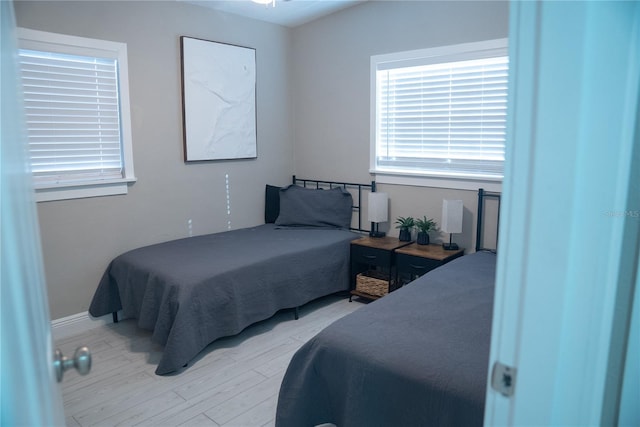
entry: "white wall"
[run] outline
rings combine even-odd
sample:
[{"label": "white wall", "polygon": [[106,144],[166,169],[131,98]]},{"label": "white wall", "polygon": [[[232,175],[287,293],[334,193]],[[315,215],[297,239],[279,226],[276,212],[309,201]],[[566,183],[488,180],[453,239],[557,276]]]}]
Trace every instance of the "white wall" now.
[{"label": "white wall", "polygon": [[[370,1],[294,29],[292,51],[293,115],[292,120],[294,140],[295,170],[298,175],[328,177],[338,180],[365,182],[375,178],[369,174],[370,116],[370,59],[372,55],[506,37],[508,33],[508,2],[463,1]],[[463,234],[453,238],[464,247],[473,248],[475,241],[476,192],[392,185],[381,185],[380,190],[390,194],[390,217],[392,221],[399,216],[429,217],[441,224],[442,198],[458,198],[463,200],[465,208]],[[448,235],[438,236],[436,232],[431,238],[448,239]],[[398,235],[392,223],[391,234]]]},{"label": "white wall", "polygon": [[[110,260],[124,251],[148,244],[188,236],[187,221],[192,218],[194,234],[204,234],[227,229],[225,174],[229,174],[231,194],[231,218],[233,229],[263,223],[264,184],[287,185],[293,170],[293,161],[290,119],[290,34],[286,28],[217,12],[180,2],[159,1],[131,2],[112,1],[68,2],[64,1],[46,2],[16,1],[15,7],[18,26],[46,31],[124,42],[128,44],[130,91],[132,114],[134,163],[138,181],[130,187],[128,195],[41,203],[38,207],[51,315],[55,319],[86,311],[102,274]],[[183,160],[179,39],[182,35],[252,47],[257,49],[258,159],[250,160],[185,164]]]}]

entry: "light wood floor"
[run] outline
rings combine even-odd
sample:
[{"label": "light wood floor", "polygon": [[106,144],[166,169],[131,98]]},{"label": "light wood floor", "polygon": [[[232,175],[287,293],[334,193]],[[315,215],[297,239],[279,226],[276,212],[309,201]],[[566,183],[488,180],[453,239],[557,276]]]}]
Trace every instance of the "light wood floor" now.
[{"label": "light wood floor", "polygon": [[134,320],[127,320],[97,328],[55,343],[66,355],[71,357],[77,346],[87,345],[92,352],[93,364],[91,374],[82,377],[74,371],[66,371],[62,387],[67,426],[130,426],[135,425],[158,426],[273,426],[279,387],[293,353],[304,343],[329,324],[362,306],[356,299],[351,304],[345,296],[329,296],[302,306],[299,320],[294,320],[292,311],[281,311],[272,318],[249,327],[237,336],[221,339],[208,346],[187,368],[177,375],[161,376],[153,374],[163,349],[150,341],[150,333],[137,328]]}]

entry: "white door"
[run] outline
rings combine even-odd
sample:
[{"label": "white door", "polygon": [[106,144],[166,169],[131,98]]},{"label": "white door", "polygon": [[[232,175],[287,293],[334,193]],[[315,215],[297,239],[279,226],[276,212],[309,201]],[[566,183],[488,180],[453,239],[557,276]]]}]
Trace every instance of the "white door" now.
[{"label": "white door", "polygon": [[0,119],[1,173],[1,256],[1,405],[1,426],[38,426],[65,425],[60,391],[54,377],[52,341],[35,202],[32,194],[30,177],[28,173],[25,140],[22,133],[22,111],[19,101],[22,93],[18,90],[15,56],[16,52],[15,21],[12,1],[0,1],[0,41],[1,45],[0,96],[1,100]]},{"label": "white door", "polygon": [[634,2],[512,2],[510,6],[510,95],[507,157],[503,196],[490,363],[499,361],[515,369],[513,396],[508,397],[488,388],[485,425],[615,425],[634,417],[624,405],[630,393],[621,390],[624,377],[630,390],[638,388],[637,358],[624,356],[637,354],[637,345],[629,339],[633,297],[639,262],[640,217],[640,3]]}]

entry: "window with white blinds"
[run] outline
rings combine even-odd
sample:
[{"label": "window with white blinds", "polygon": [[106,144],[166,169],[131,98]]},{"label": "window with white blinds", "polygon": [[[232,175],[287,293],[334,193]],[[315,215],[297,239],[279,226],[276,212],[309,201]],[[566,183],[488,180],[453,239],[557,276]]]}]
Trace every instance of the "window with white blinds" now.
[{"label": "window with white blinds", "polygon": [[372,172],[379,174],[416,175],[462,179],[501,180],[503,175],[508,81],[508,59],[505,40],[500,40],[381,56],[372,58],[372,76],[375,80],[375,104],[372,122],[375,123],[372,159]]},{"label": "window with white blinds", "polygon": [[21,49],[19,54],[24,92],[24,103],[32,170],[36,184],[52,182],[58,183],[105,179],[122,178],[122,160],[120,144],[120,127],[117,70],[117,60],[67,55]]},{"label": "window with white blinds", "polygon": [[[126,181],[133,177],[130,141],[128,117],[128,93],[123,100],[122,68],[121,57],[123,44],[59,35],[66,43],[36,40],[33,36],[43,35],[27,29],[25,39],[19,50],[19,60],[23,86],[25,115],[32,171],[36,189],[50,193],[52,188],[72,189],[83,197],[105,194],[105,185],[116,183],[120,190],[106,194],[121,194],[126,191]],[[77,192],[78,186],[98,187],[98,192]],[[72,198],[67,190],[67,196],[53,198]]]}]

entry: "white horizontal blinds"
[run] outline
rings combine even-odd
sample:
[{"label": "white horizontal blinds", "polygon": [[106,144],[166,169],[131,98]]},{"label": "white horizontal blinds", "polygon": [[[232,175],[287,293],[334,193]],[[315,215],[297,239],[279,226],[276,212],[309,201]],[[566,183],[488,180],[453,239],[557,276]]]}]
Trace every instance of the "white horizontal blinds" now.
[{"label": "white horizontal blinds", "polygon": [[24,98],[31,163],[36,185],[63,184],[121,178],[123,173],[118,90],[118,67],[117,60],[26,50],[20,50],[19,54],[24,90]]},{"label": "white horizontal blinds", "polygon": [[381,70],[377,70],[377,147],[376,168],[381,171],[399,171],[446,176],[477,178],[501,178],[503,173],[508,79],[508,57],[497,57]]}]

